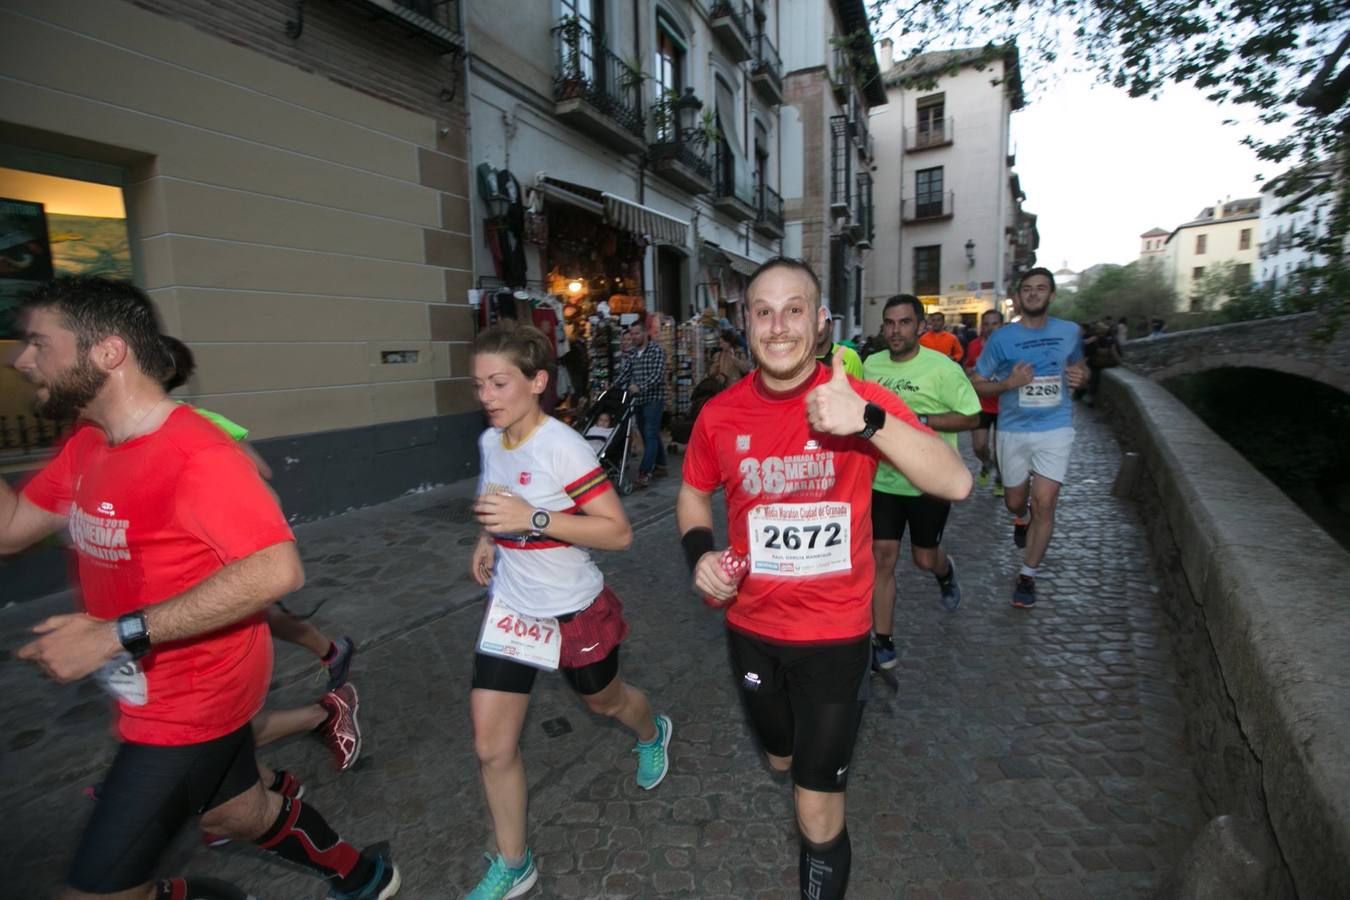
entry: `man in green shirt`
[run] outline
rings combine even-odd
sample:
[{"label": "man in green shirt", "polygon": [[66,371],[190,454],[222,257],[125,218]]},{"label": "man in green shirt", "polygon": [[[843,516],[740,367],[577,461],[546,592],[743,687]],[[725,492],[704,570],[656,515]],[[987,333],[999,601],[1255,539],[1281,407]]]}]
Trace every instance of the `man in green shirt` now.
[{"label": "man in green shirt", "polygon": [[834,354],[840,354],[847,374],[860,380],[864,379],[862,361],[857,351],[844,344],[832,341],[832,334],[831,329],[827,327],[819,333],[815,347],[815,357],[829,367]]},{"label": "man in green shirt", "polygon": [[[892,637],[896,588],[895,572],[901,539],[908,524],[914,562],[919,569],[933,573],[939,585],[943,607],[951,613],[959,607],[961,592],[955,576],[955,565],[939,546],[951,503],[922,493],[883,459],[874,478],[872,501],[873,549],[876,565],[873,599],[874,638],[873,657],[876,668],[892,669],[897,663]],[[969,430],[979,424],[979,399],[962,369],[944,354],[920,345],[918,337],[924,319],[922,303],[913,295],[901,294],[889,299],[884,309],[882,330],[889,350],[869,355],[863,365],[864,379],[876,382],[897,394],[920,420],[956,449],[958,432]]]}]

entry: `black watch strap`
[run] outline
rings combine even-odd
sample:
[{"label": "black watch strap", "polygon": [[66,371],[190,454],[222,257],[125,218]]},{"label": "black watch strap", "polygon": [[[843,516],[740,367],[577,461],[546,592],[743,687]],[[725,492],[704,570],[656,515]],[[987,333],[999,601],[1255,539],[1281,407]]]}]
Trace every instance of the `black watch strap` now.
[{"label": "black watch strap", "polygon": [[886,412],[880,405],[868,402],[864,411],[864,421],[865,427],[856,435],[861,438],[869,439],[884,426],[886,418]]},{"label": "black watch strap", "polygon": [[150,650],[150,639],[146,618],[143,612],[133,612],[119,617],[116,623],[117,635],[122,646],[135,660],[142,657]]}]

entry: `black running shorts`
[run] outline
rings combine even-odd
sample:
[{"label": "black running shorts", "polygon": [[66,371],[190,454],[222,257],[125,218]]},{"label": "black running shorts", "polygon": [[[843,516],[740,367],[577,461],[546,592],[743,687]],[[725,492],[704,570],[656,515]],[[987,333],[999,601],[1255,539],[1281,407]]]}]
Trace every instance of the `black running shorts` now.
[{"label": "black running shorts", "polygon": [[979,414],[979,422],[974,430],[987,430],[997,425],[998,416],[997,412],[990,413],[982,409]]},{"label": "black running shorts", "polygon": [[[475,652],[471,688],[526,694],[531,693],[537,675],[541,669],[517,661]],[[607,656],[598,661],[579,668],[560,667],[559,671],[575,691],[583,696],[598,693],[610,684],[618,674],[620,646],[615,646]]]},{"label": "black running shorts", "polygon": [[875,490],[872,493],[872,523],[874,540],[901,540],[908,523],[912,546],[927,549],[938,548],[951,507],[950,502],[925,495],[911,496],[897,495]]},{"label": "black running shorts", "polygon": [[108,894],[131,889],[150,882],[156,862],[180,828],[193,816],[198,816],[242,794],[259,782],[251,724],[246,724],[232,733],[208,742],[179,746],[156,746],[123,742],[101,787],[99,799],[81,837],[67,883],[78,891],[94,894]]},{"label": "black running shorts", "polygon": [[795,784],[805,789],[823,792],[842,792],[846,789],[848,770],[869,687],[870,639],[868,635],[843,643],[804,645],[776,644],[727,629],[730,662],[750,724],[765,751],[774,756],[792,758],[791,773]]}]

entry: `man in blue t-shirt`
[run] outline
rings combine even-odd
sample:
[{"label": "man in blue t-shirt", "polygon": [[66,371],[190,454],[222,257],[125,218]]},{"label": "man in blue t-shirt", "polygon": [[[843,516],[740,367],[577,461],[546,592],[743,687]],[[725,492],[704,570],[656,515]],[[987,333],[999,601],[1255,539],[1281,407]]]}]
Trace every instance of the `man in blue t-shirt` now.
[{"label": "man in blue t-shirt", "polygon": [[1074,435],[1071,392],[1088,379],[1078,326],[1047,315],[1056,290],[1050,270],[1039,267],[1028,270],[1019,281],[1018,294],[1022,320],[992,332],[970,376],[975,389],[982,397],[999,397],[997,456],[1006,491],[1005,504],[1014,515],[1014,543],[1025,548],[1024,561],[1012,594],[1012,606],[1025,609],[1035,605],[1035,575],[1050,541],[1059,490],[1065,476]]}]

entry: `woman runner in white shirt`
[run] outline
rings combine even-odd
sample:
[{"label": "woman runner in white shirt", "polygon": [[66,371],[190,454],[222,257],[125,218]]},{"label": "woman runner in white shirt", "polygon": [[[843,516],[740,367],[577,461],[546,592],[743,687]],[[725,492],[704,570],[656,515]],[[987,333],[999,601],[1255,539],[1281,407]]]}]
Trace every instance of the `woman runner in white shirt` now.
[{"label": "woman runner in white shirt", "polygon": [[491,591],[476,654],[470,701],[475,743],[498,852],[469,900],[501,900],[526,894],[537,880],[536,864],[526,843],[527,785],[519,741],[536,672],[557,667],[593,712],[615,718],[637,734],[637,783],[646,790],[656,787],[668,771],[667,749],[672,730],[668,716],[655,716],[645,695],[618,677],[619,647],[628,630],[620,603],[583,547],[623,551],[632,544],[632,531],[623,507],[585,439],[542,411],[540,404],[554,365],[548,339],[534,327],[489,328],[476,340],[472,365],[475,388],[490,425],[480,439],[482,471],[474,512],[483,529],[471,560],[472,576]]}]

